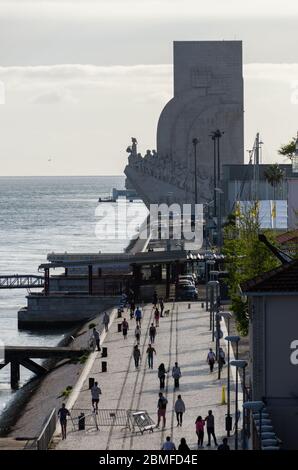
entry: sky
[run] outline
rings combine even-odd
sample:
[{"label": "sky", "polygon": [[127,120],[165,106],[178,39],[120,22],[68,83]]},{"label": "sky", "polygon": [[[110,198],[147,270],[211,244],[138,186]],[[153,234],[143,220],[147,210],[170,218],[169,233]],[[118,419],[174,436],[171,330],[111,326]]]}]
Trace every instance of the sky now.
[{"label": "sky", "polygon": [[126,148],[132,136],[137,137],[141,153],[156,148],[156,130],[158,118],[163,107],[172,96],[172,52],[174,40],[242,40],[244,60],[245,120],[245,150],[252,148],[256,131],[260,132],[263,143],[262,162],[286,162],[277,155],[278,147],[295,135],[298,129],[298,64],[297,41],[298,3],[293,0],[251,0],[247,3],[236,0],[120,0],[18,0],[0,1],[0,141],[1,175],[107,175],[122,174],[127,160]]}]

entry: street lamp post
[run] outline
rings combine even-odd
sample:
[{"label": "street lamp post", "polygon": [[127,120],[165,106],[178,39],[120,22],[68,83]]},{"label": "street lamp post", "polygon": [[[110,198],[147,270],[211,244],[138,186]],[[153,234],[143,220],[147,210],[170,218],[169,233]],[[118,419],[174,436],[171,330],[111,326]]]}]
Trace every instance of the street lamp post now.
[{"label": "street lamp post", "polygon": [[199,142],[200,141],[196,138],[193,138],[192,143],[193,143],[194,151],[194,165],[195,189],[195,204],[196,206],[198,202],[197,195],[197,145]]},{"label": "street lamp post", "polygon": [[205,270],[206,292],[206,311],[208,311],[208,295],[209,291],[208,287],[209,279],[209,273],[211,268],[212,267],[208,268],[209,265],[214,265],[215,263],[215,261],[213,260],[206,260],[205,265]]},{"label": "street lamp post", "polygon": [[220,139],[224,133],[224,132],[218,129],[215,131],[217,142],[217,166],[218,164],[217,173],[217,180],[219,183],[220,179],[220,174],[221,170],[220,163]]},{"label": "street lamp post", "polygon": [[214,209],[213,213],[215,217],[216,215],[216,194],[215,189],[217,181],[216,170],[216,136],[214,131],[211,135],[211,136],[213,143],[213,161],[214,179],[214,201],[215,201],[214,205]]},{"label": "street lamp post", "polygon": [[[237,375],[238,375],[238,369],[242,369],[243,377],[243,404],[245,401],[245,386],[246,388],[245,379],[245,370],[247,366],[247,361],[243,360],[234,360],[230,362],[231,366],[235,366]],[[245,435],[245,417],[244,408],[243,412],[242,427],[242,449],[244,450],[246,446]]]},{"label": "street lamp post", "polygon": [[220,251],[222,247],[222,213],[221,209],[222,199],[223,190],[221,188],[217,187],[215,189],[216,194],[217,192],[218,194],[218,207],[217,226],[217,244],[219,248]]},{"label": "street lamp post", "polygon": [[210,324],[209,328],[212,333],[212,341],[214,341],[215,333],[214,327],[215,311],[215,300],[217,297],[218,283],[219,285],[218,281],[209,281],[208,283],[208,287],[210,290]]},{"label": "street lamp post", "polygon": [[220,139],[224,133],[224,132],[218,129],[214,131],[210,133],[210,135],[213,142],[213,160],[214,182],[214,202],[215,200],[214,209],[214,215],[215,217],[217,212],[216,203],[216,194],[215,189],[218,184],[220,180]]},{"label": "street lamp post", "polygon": [[[238,450],[238,372],[236,372],[235,391],[235,450]],[[240,340],[240,336],[235,336],[231,335],[233,336],[228,336],[225,338],[228,342],[235,343],[236,345],[236,360],[238,360],[238,344]],[[230,382],[229,384],[229,391],[230,389]]]},{"label": "street lamp post", "polygon": [[[229,424],[231,419],[230,410],[230,341],[228,341],[228,346],[227,371],[227,420]],[[227,311],[222,311],[220,316],[226,320],[227,320],[227,330],[229,336],[230,334],[230,320],[232,316],[231,312]],[[227,430],[227,436],[230,437],[230,431],[229,426],[226,426]]]}]

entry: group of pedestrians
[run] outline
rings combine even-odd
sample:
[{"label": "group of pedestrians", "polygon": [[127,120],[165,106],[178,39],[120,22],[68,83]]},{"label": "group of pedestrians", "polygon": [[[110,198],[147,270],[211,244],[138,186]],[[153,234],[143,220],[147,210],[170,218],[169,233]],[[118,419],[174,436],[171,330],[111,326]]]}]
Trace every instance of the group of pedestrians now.
[{"label": "group of pedestrians", "polygon": [[[174,380],[174,387],[175,389],[179,389],[181,375],[182,377],[180,366],[179,368],[178,362],[175,362],[175,364],[172,369],[172,376]],[[160,383],[160,388],[161,390],[165,388],[165,381],[166,377],[169,372],[169,370],[167,371],[165,367],[164,363],[161,363],[158,368],[158,376]]]},{"label": "group of pedestrians", "polygon": [[[204,439],[207,432],[207,444],[205,440],[205,445],[209,447],[213,444],[220,450],[230,450],[227,439],[225,437],[219,447],[215,432],[215,419],[211,409],[204,419],[200,414],[194,422],[194,427],[197,438],[197,443],[198,449],[204,448]],[[158,299],[155,294],[153,301],[153,307],[154,321],[150,324],[149,331],[149,342],[146,352],[148,368],[153,370],[154,364],[154,357],[156,354],[155,344],[160,318],[163,317],[164,306],[163,299]],[[157,428],[161,427],[166,428],[166,416],[168,401],[163,392],[165,388],[166,378],[170,371],[166,369],[165,364],[161,363],[158,368],[157,372],[160,390],[158,395],[157,410]],[[130,304],[130,318],[136,321],[134,333],[136,342],[133,349],[133,356],[136,370],[139,368],[141,357],[140,345],[142,332],[141,328],[142,324],[143,314],[141,309],[133,300]],[[222,348],[219,348],[217,357],[210,347],[207,356],[207,361],[211,374],[214,369],[215,362],[218,361],[219,368],[222,368],[225,363],[225,354]],[[179,394],[174,404],[174,412],[176,417],[177,427],[182,427],[183,423],[183,417],[186,410],[186,406],[181,394]],[[58,414],[62,431],[62,439],[66,439],[67,418],[70,417],[70,413],[63,402]],[[98,408],[100,396],[102,392],[97,381],[90,389],[93,412],[98,415]],[[171,370],[175,390],[180,388],[181,370],[177,360]],[[93,342],[93,349],[101,350],[100,339],[100,334],[95,326],[92,330],[91,338]],[[177,448],[168,435],[161,449],[169,452]],[[177,450],[181,452],[190,450],[185,438],[182,437]],[[128,322],[125,317],[122,322],[122,331],[124,339],[126,341],[129,328]],[[102,322],[106,331],[108,331],[110,320],[108,313],[106,311],[103,316]]]},{"label": "group of pedestrians", "polygon": [[220,347],[218,353],[218,359],[215,358],[217,357],[211,347],[207,355],[207,362],[209,366],[210,372],[212,373],[214,369],[214,367],[216,360],[218,360],[218,366],[221,371],[223,367],[226,362],[225,359],[225,354],[224,350]]},{"label": "group of pedestrians", "polygon": [[[101,351],[100,342],[100,333],[96,327],[93,327],[92,332],[92,334],[89,340],[90,346],[93,350]],[[107,332],[109,327],[110,319],[110,317],[108,313],[106,312],[104,312],[102,323],[104,326],[105,332]]]},{"label": "group of pedestrians", "polygon": [[210,411],[209,409],[207,416],[203,420],[202,416],[198,416],[195,422],[196,428],[196,432],[198,439],[198,448],[203,448],[204,436],[205,432],[204,431],[206,426],[207,433],[208,439],[207,447],[211,447],[211,437],[213,438],[215,447],[216,446],[218,446],[217,441],[215,434],[215,419],[211,409]]},{"label": "group of pedestrians", "polygon": [[[166,413],[168,401],[166,397],[163,394],[163,392],[159,392],[159,397],[157,405],[157,415],[158,419],[157,426],[155,427],[159,428],[162,419],[163,428],[167,427],[166,426]],[[174,410],[176,414],[177,423],[177,427],[182,426],[183,420],[183,415],[185,412],[185,404],[183,400],[181,395],[179,394],[176,401],[174,406]]]},{"label": "group of pedestrians", "polygon": [[[185,438],[183,437],[181,438],[180,443],[177,450],[175,445],[172,441],[170,436],[167,436],[165,441],[161,448],[161,450],[168,451],[174,451],[178,450],[181,453],[187,453],[191,450],[188,445]],[[229,451],[230,449],[227,438],[223,438],[222,444],[219,445],[217,449],[219,451]]]},{"label": "group of pedestrians", "polygon": [[[156,350],[153,346],[155,342],[157,331],[157,327],[159,327],[159,320],[163,315],[164,307],[164,303],[162,297],[158,300],[156,292],[153,299],[154,316],[154,320],[151,324],[149,328],[149,343],[146,352],[148,367],[149,369],[153,369],[154,357],[156,354]],[[130,319],[135,318],[136,324],[134,332],[136,343],[133,349],[133,356],[135,364],[135,368],[138,369],[140,364],[141,358],[141,352],[139,348],[141,340],[142,331],[141,327],[142,323],[143,315],[141,308],[136,305],[133,298],[130,302],[129,312],[130,310]],[[128,329],[129,331],[129,325],[125,317],[122,322],[121,327],[124,339],[127,339]]]}]

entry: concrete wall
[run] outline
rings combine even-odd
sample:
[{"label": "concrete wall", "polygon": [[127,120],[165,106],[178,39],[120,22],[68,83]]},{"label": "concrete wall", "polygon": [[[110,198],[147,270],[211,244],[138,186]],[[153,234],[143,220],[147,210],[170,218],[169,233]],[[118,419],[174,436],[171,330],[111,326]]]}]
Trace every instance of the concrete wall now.
[{"label": "concrete wall", "polygon": [[66,324],[72,324],[89,320],[100,312],[108,308],[119,305],[120,296],[110,297],[79,295],[72,294],[70,295],[55,295],[45,296],[32,294],[27,297],[27,308],[21,309],[18,313],[18,325],[22,328],[57,328]]},{"label": "concrete wall", "polygon": [[295,355],[295,349],[290,346],[296,339],[298,348],[298,316],[297,312],[298,294],[296,295],[254,297],[253,302],[253,310],[251,326],[251,371],[253,399],[258,400],[264,398],[272,415],[275,430],[279,437],[284,443],[285,448],[298,449],[297,433],[293,430],[298,429],[298,364],[292,363]]}]

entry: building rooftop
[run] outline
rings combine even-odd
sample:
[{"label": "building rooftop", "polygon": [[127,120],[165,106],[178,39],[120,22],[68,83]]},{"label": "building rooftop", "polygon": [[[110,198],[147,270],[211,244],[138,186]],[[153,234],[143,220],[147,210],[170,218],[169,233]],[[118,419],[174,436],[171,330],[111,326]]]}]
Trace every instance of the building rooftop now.
[{"label": "building rooftop", "polygon": [[298,260],[295,260],[287,264],[282,265],[275,269],[267,272],[246,282],[242,283],[241,288],[244,294],[263,293],[287,293],[285,292],[294,293],[298,293]]},{"label": "building rooftop", "polygon": [[291,242],[297,243],[298,239],[298,229],[290,231],[288,231],[277,236],[276,239],[278,243],[283,244]]}]

